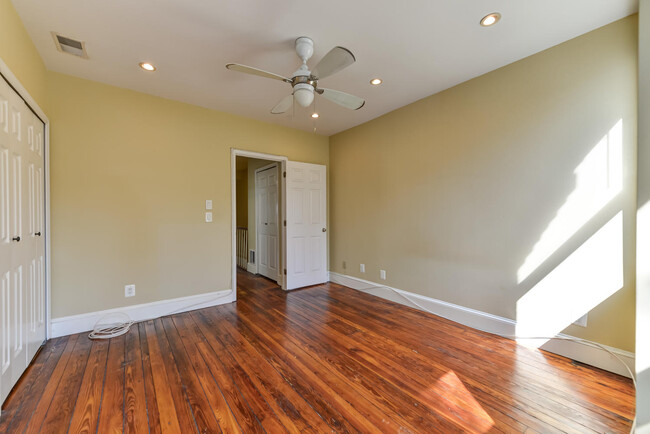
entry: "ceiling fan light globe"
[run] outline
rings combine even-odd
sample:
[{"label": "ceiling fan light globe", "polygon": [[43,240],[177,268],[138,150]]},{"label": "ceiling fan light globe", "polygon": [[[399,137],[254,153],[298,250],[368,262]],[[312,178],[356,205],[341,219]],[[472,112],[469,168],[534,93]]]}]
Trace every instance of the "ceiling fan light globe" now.
[{"label": "ceiling fan light globe", "polygon": [[305,88],[299,88],[295,89],[293,94],[295,100],[299,105],[303,107],[307,107],[311,105],[314,99],[314,95],[312,90]]}]

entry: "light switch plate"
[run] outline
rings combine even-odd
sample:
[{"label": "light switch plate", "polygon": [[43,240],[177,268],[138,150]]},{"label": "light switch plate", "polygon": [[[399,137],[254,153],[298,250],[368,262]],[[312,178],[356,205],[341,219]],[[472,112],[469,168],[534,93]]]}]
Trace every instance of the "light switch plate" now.
[{"label": "light switch plate", "polygon": [[205,221],[208,222],[212,222],[212,212],[206,212],[205,215]]},{"label": "light switch plate", "polygon": [[213,208],[212,200],[206,200],[205,203],[205,209],[208,210],[212,210]]},{"label": "light switch plate", "polygon": [[384,270],[380,270],[380,279],[385,280],[386,278],[386,271]]},{"label": "light switch plate", "polygon": [[360,271],[361,273],[365,273],[365,264],[360,264]]}]

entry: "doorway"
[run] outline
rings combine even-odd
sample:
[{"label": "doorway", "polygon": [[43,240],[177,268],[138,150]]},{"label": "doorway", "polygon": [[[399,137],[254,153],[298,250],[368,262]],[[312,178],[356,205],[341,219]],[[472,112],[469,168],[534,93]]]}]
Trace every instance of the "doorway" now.
[{"label": "doorway", "polygon": [[287,290],[328,282],[327,262],[328,254],[326,168],[322,165],[289,161],[286,157],[241,150],[231,149],[232,259],[232,288],[236,289],[238,269],[266,277],[277,282],[282,289]]},{"label": "doorway", "polygon": [[232,285],[236,289],[236,278],[238,270],[242,270],[269,278],[284,289],[284,271],[286,267],[285,238],[285,214],[284,179],[282,175],[287,161],[286,157],[232,149],[233,186],[232,191],[234,248]]}]

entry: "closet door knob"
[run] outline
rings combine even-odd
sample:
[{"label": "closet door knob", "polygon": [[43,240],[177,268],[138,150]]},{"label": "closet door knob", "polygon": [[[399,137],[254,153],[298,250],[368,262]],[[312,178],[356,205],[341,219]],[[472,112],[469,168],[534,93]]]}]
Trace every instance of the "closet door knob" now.
[{"label": "closet door knob", "polygon": [[18,237],[13,237],[12,240],[13,241],[19,242],[21,240],[20,236],[16,236]]},{"label": "closet door knob", "polygon": [[33,235],[37,236],[41,236],[41,232],[37,232]]}]

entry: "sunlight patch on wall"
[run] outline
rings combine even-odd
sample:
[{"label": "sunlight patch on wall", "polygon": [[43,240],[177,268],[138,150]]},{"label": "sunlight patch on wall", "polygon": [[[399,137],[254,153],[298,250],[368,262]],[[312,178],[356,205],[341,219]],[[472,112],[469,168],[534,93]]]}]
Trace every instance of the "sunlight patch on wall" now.
[{"label": "sunlight patch on wall", "polygon": [[623,122],[621,118],[594,147],[574,171],[576,183],[575,189],[568,197],[517,272],[518,283],[522,282],[542,264],[560,247],[618,194],[622,188],[622,162]]},{"label": "sunlight patch on wall", "polygon": [[[623,215],[622,210],[608,222],[528,292],[518,300],[516,306],[517,316],[516,335],[524,337],[552,337],[559,333],[569,325],[623,287]],[[547,341],[518,339],[518,343],[534,348],[542,345]]]}]

